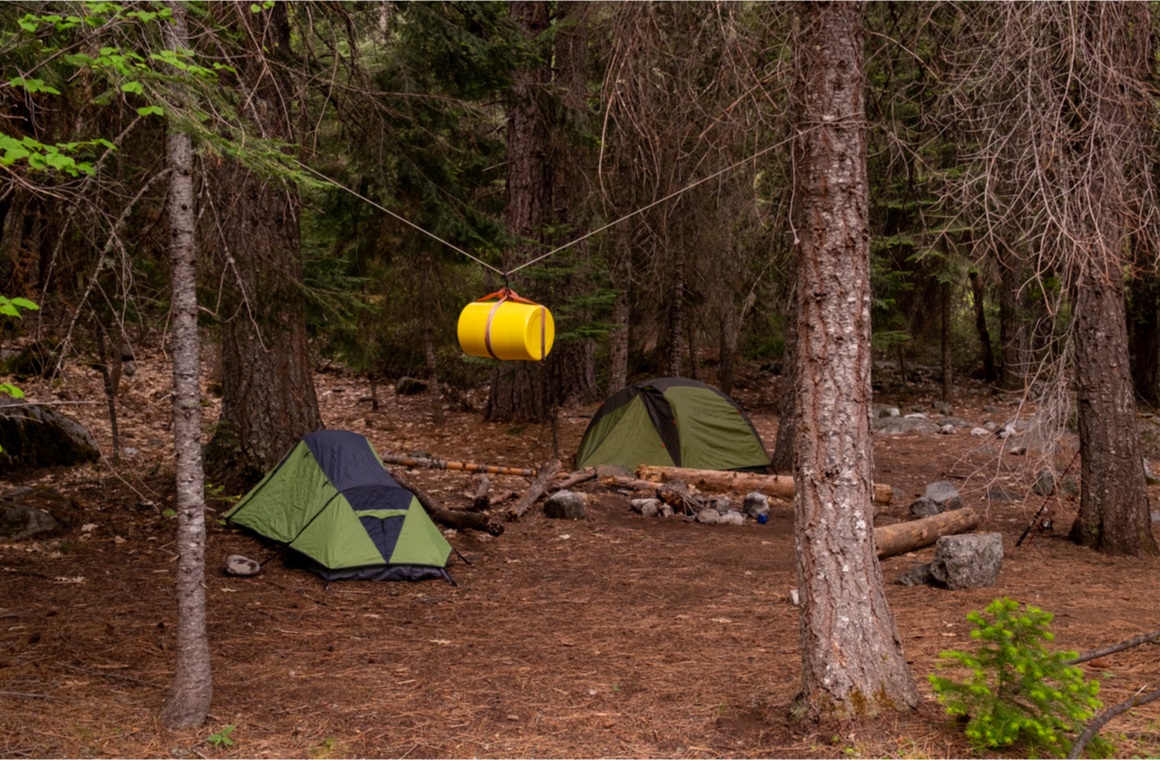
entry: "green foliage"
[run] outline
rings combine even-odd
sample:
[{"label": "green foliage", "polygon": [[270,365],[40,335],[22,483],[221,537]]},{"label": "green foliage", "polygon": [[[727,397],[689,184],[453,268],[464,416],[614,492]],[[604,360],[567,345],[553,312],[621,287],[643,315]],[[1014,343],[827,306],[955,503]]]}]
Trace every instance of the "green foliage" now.
[{"label": "green foliage", "polygon": [[231,735],[237,727],[233,725],[226,725],[216,732],[208,736],[206,741],[219,749],[235,745],[235,741],[231,737]]},{"label": "green foliage", "polygon": [[1100,708],[1098,680],[1086,681],[1081,670],[1065,663],[1077,655],[1073,652],[1051,652],[1044,646],[1055,638],[1048,628],[1052,615],[1030,605],[1023,609],[1019,603],[1006,597],[994,600],[983,613],[971,612],[966,619],[975,625],[970,635],[981,643],[975,653],[953,650],[940,653],[941,658],[968,669],[967,677],[960,682],[933,673],[927,678],[950,715],[967,717],[966,737],[978,751],[1023,743],[1028,749],[1063,756],[1065,734],[1073,732]]}]

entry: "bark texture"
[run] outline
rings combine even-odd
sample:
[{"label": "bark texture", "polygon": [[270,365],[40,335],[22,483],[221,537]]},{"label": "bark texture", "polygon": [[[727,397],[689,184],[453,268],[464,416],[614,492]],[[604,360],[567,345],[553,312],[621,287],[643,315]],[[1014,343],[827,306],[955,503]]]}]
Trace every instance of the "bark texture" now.
[{"label": "bark texture", "polygon": [[[176,455],[177,529],[176,543],[178,555],[176,584],[177,612],[177,652],[175,679],[162,705],[161,720],[169,728],[199,726],[206,720],[213,689],[206,620],[204,577],[206,535],[203,467],[201,453],[201,428],[199,339],[197,328],[195,221],[192,144],[189,135],[171,131],[167,138],[167,158],[170,170],[169,216],[172,293],[172,346],[174,385],[174,438]],[[171,50],[188,48],[184,5],[172,2],[174,24],[166,29]]]},{"label": "bark texture", "polygon": [[797,276],[796,397],[795,536],[799,588],[801,592],[802,682],[794,713],[807,718],[856,718],[913,708],[919,701],[885,596],[873,537],[869,414],[870,388],[870,313],[869,246],[863,58],[863,7],[861,3],[804,3],[797,7],[799,30],[794,49],[794,92],[797,122],[794,226],[800,239]]},{"label": "bark texture", "polygon": [[[222,302],[222,416],[208,453],[210,468],[221,477],[238,473],[248,478],[266,473],[304,435],[321,428],[306,333],[302,259],[299,232],[300,199],[295,188],[258,175],[237,161],[224,163],[218,175],[218,226],[224,268]],[[276,4],[264,13],[251,13],[248,3],[231,3],[222,7],[236,30],[248,41],[251,54],[230,60],[237,71],[237,86],[247,93],[248,114],[263,138],[294,141],[291,119],[291,84],[280,68],[265,59],[285,55],[290,43],[286,4]]]},{"label": "bark texture", "polygon": [[[548,116],[544,111],[545,91],[551,79],[551,69],[546,57],[537,55],[516,73],[508,103],[506,200],[504,218],[508,231],[514,236],[534,243],[517,245],[503,257],[505,271],[541,252],[536,243],[542,243],[551,189],[548,165]],[[507,362],[499,365],[492,376],[484,418],[494,422],[541,422],[548,419],[549,411],[543,379],[523,363]],[[530,42],[540,39],[549,26],[549,4],[540,0],[513,0],[509,4],[512,19],[519,25]]]}]

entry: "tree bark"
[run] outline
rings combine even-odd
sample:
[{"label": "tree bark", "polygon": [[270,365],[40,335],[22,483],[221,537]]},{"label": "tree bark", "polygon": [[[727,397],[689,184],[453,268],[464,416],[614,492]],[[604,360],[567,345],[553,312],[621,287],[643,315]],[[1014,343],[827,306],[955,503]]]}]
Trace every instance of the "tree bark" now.
[{"label": "tree bark", "polygon": [[884,593],[872,529],[870,433],[870,277],[863,56],[864,4],[851,2],[817,2],[797,5],[793,95],[798,127],[795,143],[795,231],[798,236],[796,388],[795,540],[798,586],[801,592],[802,684],[793,711],[798,717],[851,719],[914,708],[919,700]]},{"label": "tree bark", "polygon": [[1136,424],[1135,398],[1129,373],[1123,285],[1118,267],[1104,272],[1091,265],[1077,285],[1075,315],[1076,375],[1078,390],[1078,415],[1081,458],[1081,495],[1079,512],[1070,532],[1072,540],[1108,554],[1151,555],[1159,553],[1152,531],[1149,504]]},{"label": "tree bark", "polygon": [[[970,271],[969,276],[975,315],[975,326],[979,341],[980,355],[982,361],[984,374],[984,381],[988,383],[995,382],[998,376],[995,368],[993,351],[985,314],[985,288],[982,277],[977,271]],[[947,314],[944,310],[944,320]]]},{"label": "tree bark", "polygon": [[[222,409],[217,431],[207,450],[207,461],[215,476],[224,479],[237,474],[248,480],[264,475],[303,435],[322,428],[307,342],[299,220],[301,201],[295,188],[261,177],[237,161],[226,161],[219,174],[217,208],[224,269],[222,307]],[[229,62],[236,70],[236,84],[248,96],[246,114],[262,136],[293,143],[291,81],[266,58],[287,55],[290,43],[286,4],[280,3],[261,13],[253,13],[246,2],[218,6],[231,17],[229,23],[252,47]]]},{"label": "tree bark", "polygon": [[[178,555],[176,583],[177,613],[177,651],[175,679],[164,700],[160,720],[171,729],[203,724],[211,703],[213,688],[207,629],[204,578],[206,536],[204,486],[201,447],[200,343],[197,328],[195,221],[192,142],[190,136],[171,128],[167,136],[167,159],[170,169],[169,215],[172,294],[172,351],[174,392],[173,423],[176,458],[177,529],[176,544]],[[189,48],[184,4],[172,2],[173,24],[166,25],[167,45],[173,50]]]},{"label": "tree bark", "polygon": [[[552,72],[546,55],[535,55],[531,61],[517,72],[509,94],[507,134],[507,170],[504,220],[509,233],[523,242],[512,247],[503,257],[504,271],[510,270],[519,262],[530,259],[539,250],[535,244],[545,242],[544,230],[551,193],[550,172],[547,164],[549,118],[543,107]],[[493,371],[484,417],[489,422],[545,422],[548,418],[550,406],[545,397],[546,384],[541,372],[536,377],[524,363],[504,362]],[[533,50],[549,26],[549,4],[540,0],[510,0],[509,5],[511,17],[520,27]]]}]

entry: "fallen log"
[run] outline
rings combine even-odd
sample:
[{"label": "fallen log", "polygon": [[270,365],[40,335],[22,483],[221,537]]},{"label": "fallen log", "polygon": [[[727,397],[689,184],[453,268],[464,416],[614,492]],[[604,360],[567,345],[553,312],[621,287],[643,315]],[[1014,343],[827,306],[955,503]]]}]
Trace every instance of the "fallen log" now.
[{"label": "fallen log", "polygon": [[650,491],[654,493],[660,484],[656,482],[637,479],[625,476],[606,476],[600,479],[601,485],[620,488],[626,488],[641,491]]},{"label": "fallen log", "polygon": [[409,457],[386,452],[380,457],[385,464],[393,464],[411,467],[422,467],[430,469],[448,469],[482,473],[528,477],[536,477],[537,471],[533,469],[506,467],[473,463],[444,460],[435,458]]},{"label": "fallen log", "polygon": [[[703,490],[728,491],[759,491],[765,495],[785,499],[793,499],[795,489],[792,476],[672,467],[644,465],[637,468],[637,476],[643,480],[662,482],[677,479]],[[873,484],[873,503],[888,505],[892,499],[892,487],[884,484]]]},{"label": "fallen log", "polygon": [[974,529],[980,522],[980,516],[970,508],[962,508],[914,520],[875,528],[874,533],[878,559],[880,559],[904,553],[933,544],[942,536],[968,532]]},{"label": "fallen log", "polygon": [[529,488],[517,503],[508,511],[508,520],[518,520],[535,502],[544,492],[549,482],[560,469],[561,465],[559,461],[555,461],[540,468],[539,473]]},{"label": "fallen log", "polygon": [[481,513],[447,509],[437,504],[427,493],[403,476],[396,472],[389,472],[400,485],[413,493],[417,499],[433,520],[445,526],[457,529],[468,529],[480,531],[495,536],[501,535],[504,531],[503,525]]}]

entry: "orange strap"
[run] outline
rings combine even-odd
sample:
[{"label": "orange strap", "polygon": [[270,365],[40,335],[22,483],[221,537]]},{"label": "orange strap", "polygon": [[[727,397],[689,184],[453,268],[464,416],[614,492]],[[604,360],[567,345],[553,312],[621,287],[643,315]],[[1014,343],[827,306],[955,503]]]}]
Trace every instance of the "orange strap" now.
[{"label": "orange strap", "polygon": [[493,359],[500,360],[492,348],[490,331],[494,317],[501,305],[506,301],[516,302],[541,307],[541,347],[540,359],[544,358],[545,354],[546,334],[546,308],[530,300],[521,297],[512,290],[505,287],[500,290],[477,299],[475,303],[481,303],[489,301],[494,298],[498,299],[490,311],[486,322],[484,339],[486,351]]}]

